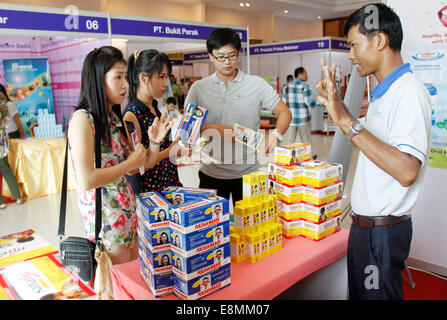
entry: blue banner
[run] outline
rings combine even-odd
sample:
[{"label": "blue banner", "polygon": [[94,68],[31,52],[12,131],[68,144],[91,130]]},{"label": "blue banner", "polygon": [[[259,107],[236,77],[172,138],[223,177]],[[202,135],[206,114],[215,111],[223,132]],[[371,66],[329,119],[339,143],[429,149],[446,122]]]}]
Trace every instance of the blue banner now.
[{"label": "blue banner", "polygon": [[[216,27],[207,26],[191,25],[173,23],[169,23],[153,21],[142,21],[123,19],[112,18],[111,23],[112,35],[135,36],[147,36],[152,37],[175,38],[185,39],[206,40],[210,34]],[[247,41],[247,30],[242,30],[234,29],[241,39],[242,43]]]},{"label": "blue banner", "polygon": [[26,133],[29,137],[29,126],[37,121],[38,109],[46,109],[50,113],[54,113],[52,90],[48,58],[22,58],[20,59],[3,59],[4,72],[8,96],[13,103],[15,103],[18,109],[20,119]]},{"label": "blue banner", "polygon": [[95,33],[108,34],[108,22],[106,17],[98,17],[74,15],[74,16],[63,14],[38,12],[24,11],[8,10],[0,9],[0,28],[9,29],[35,30],[50,31],[76,32],[89,33]]}]

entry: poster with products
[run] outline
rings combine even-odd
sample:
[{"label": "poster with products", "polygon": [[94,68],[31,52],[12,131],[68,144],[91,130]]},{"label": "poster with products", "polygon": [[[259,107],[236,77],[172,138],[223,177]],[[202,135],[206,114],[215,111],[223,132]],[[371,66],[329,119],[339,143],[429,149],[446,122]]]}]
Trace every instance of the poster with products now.
[{"label": "poster with products", "polygon": [[38,234],[33,229],[29,229],[24,231],[3,236],[0,237],[0,267],[16,262],[26,260],[44,255],[58,253],[57,249]]},{"label": "poster with products", "polygon": [[20,58],[16,59],[3,59],[3,66],[7,92],[10,99],[17,107],[19,114],[25,133],[29,136],[29,126],[33,123],[37,121],[38,110],[45,109],[50,113],[54,113],[52,88],[50,74],[49,63],[47,58]]},{"label": "poster with products", "polygon": [[70,300],[87,299],[96,295],[90,288],[77,278],[52,255],[49,255],[29,260],[19,262],[0,268],[0,300]]},{"label": "poster with products", "polygon": [[[420,2],[416,0],[404,1],[388,0],[387,4],[392,8],[400,15],[413,18],[403,20],[402,24],[404,36],[402,51],[404,62],[409,62],[413,73],[423,82],[429,93],[432,107],[431,122],[431,135],[428,159],[428,165],[434,167],[447,168],[447,6],[447,2],[437,1],[426,1],[423,5],[423,10],[414,10],[414,8],[420,6]],[[419,23],[412,23],[416,21]]]}]

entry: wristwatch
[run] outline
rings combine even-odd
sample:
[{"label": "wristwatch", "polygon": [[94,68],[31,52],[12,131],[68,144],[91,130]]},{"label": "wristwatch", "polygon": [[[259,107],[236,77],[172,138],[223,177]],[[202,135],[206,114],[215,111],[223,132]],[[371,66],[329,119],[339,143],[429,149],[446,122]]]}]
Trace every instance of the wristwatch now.
[{"label": "wristwatch", "polygon": [[276,136],[279,142],[281,142],[283,139],[283,135],[281,135],[275,128],[272,133]]},{"label": "wristwatch", "polygon": [[346,134],[347,138],[351,141],[353,137],[361,132],[364,128],[362,124],[360,123],[359,119],[355,119],[357,120],[352,121],[350,125],[349,129]]}]

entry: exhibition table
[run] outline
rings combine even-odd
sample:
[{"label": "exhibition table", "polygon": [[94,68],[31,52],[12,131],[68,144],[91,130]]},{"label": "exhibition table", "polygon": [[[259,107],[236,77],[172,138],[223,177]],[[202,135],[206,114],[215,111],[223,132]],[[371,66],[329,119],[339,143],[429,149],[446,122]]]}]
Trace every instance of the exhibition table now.
[{"label": "exhibition table", "polygon": [[[28,200],[48,195],[59,194],[61,191],[63,172],[66,138],[48,138],[42,139],[29,138],[25,139],[10,139],[10,150],[8,154],[8,160],[11,168],[16,178],[23,197]],[[76,190],[70,155],[68,161],[68,170],[67,191]],[[3,178],[2,185],[2,195],[11,198],[11,193],[5,180]]]},{"label": "exhibition table", "polygon": [[[254,264],[247,262],[237,263],[231,263],[231,285],[204,297],[203,299],[218,300],[270,300],[278,296],[299,281],[307,277],[313,273],[346,257],[349,230],[342,229],[338,232],[320,241],[315,241],[301,237],[290,239],[283,238],[283,249]],[[155,299],[146,285],[140,274],[138,259],[128,263],[112,266],[112,273],[114,300],[150,300]],[[159,299],[166,300],[179,299],[172,294]],[[337,272],[347,272],[345,267]],[[323,287],[318,289],[323,291],[327,288]],[[348,290],[346,286],[341,290]],[[346,291],[341,294],[346,296]],[[340,274],[338,278],[343,278]]]}]

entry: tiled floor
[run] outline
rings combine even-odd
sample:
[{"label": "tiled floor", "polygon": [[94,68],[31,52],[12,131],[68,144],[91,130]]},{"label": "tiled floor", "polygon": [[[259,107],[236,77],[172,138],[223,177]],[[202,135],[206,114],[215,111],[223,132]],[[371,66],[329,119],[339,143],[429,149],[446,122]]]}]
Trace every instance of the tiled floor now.
[{"label": "tiled floor", "polygon": [[[0,235],[4,235],[29,229],[33,229],[58,248],[59,248],[57,233],[58,225],[60,202],[60,195],[55,195],[31,200],[20,205],[14,204],[8,204],[7,208],[0,211]],[[84,226],[76,204],[77,198],[77,193],[73,191],[68,193],[66,229],[66,235],[79,236],[84,236]],[[313,133],[312,138],[313,153],[318,155],[318,159],[323,160],[328,160],[333,138],[333,136],[319,135]],[[198,166],[185,166],[179,168],[180,181],[186,186],[198,187],[199,182],[197,173],[198,171]],[[349,170],[345,184],[343,204],[344,209],[349,203],[352,183],[358,155],[358,150],[354,149]],[[342,221],[342,228],[349,228],[350,222],[349,216]]]}]

